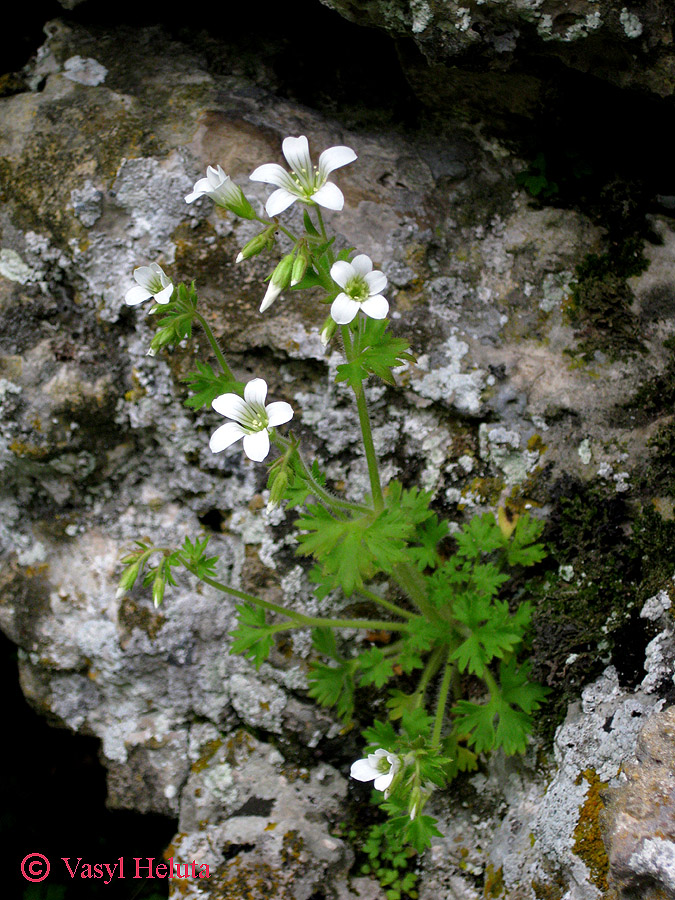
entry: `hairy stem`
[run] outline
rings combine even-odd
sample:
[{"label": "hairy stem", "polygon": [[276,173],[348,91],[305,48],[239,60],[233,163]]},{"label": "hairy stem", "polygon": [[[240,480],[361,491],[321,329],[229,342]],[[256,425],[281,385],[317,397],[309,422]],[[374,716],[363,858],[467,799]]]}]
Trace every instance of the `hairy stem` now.
[{"label": "hairy stem", "polygon": [[432,748],[436,748],[440,745],[441,734],[445,713],[449,691],[455,668],[455,664],[448,658],[446,662],[438,698],[431,744]]},{"label": "hairy stem", "polygon": [[383,598],[366,588],[360,588],[358,591],[363,597],[380,606],[404,618],[412,618],[415,614]]},{"label": "hairy stem", "polygon": [[217,341],[208,323],[200,313],[195,313],[195,318],[199,323],[204,331],[209,341],[220,366],[226,377],[235,383],[237,380],[228,365]]},{"label": "hairy stem", "polygon": [[273,440],[278,447],[283,450],[293,449],[295,458],[301,469],[303,477],[312,493],[322,502],[334,509],[352,511],[365,513],[372,512],[371,508],[367,506],[340,499],[318,483],[312,474],[301,453],[298,446],[293,447],[292,442],[275,432]]},{"label": "hairy stem", "polygon": [[[358,388],[354,388],[360,425],[367,464],[374,507],[376,512],[381,512],[384,507],[384,502],[379,473],[378,463],[373,440],[364,389],[362,383]],[[353,347],[349,325],[343,325],[341,330],[347,361],[353,362]]]}]

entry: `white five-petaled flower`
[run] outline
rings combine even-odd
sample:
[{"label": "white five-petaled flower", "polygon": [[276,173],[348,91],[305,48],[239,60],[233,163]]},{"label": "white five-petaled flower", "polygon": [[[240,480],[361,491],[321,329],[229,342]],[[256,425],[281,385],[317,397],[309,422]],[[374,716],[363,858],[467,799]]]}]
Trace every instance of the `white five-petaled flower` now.
[{"label": "white five-petaled flower", "polygon": [[365,758],[357,760],[352,764],[350,772],[351,777],[363,782],[374,780],[374,788],[385,792],[385,798],[396,774],[400,770],[401,761],[397,755],[380,748]]},{"label": "white five-petaled flower", "polygon": [[255,214],[253,210],[240,187],[233,182],[219,164],[215,167],[208,165],[206,177],[199,179],[195,184],[192,192],[185,197],[186,203],[191,203],[203,196],[208,195],[218,205],[226,208],[245,218],[254,218]]},{"label": "white five-petaled flower", "polygon": [[331,277],[342,289],[333,302],[331,308],[331,315],[336,323],[342,325],[349,324],[361,309],[370,318],[381,319],[386,317],[389,307],[388,302],[380,293],[387,287],[387,277],[381,272],[373,269],[372,261],[366,254],[360,254],[350,262],[338,261],[333,264],[330,271]]},{"label": "white five-petaled flower", "polygon": [[246,383],[243,399],[235,393],[222,394],[212,401],[212,406],[215,411],[233,420],[220,426],[213,434],[210,440],[210,449],[215,453],[222,451],[243,437],[244,450],[249,459],[259,462],[265,459],[270,450],[269,429],[287,422],[293,417],[293,409],[287,402],[279,401],[265,405],[267,385],[263,379],[256,378]]},{"label": "white five-petaled flower", "polygon": [[282,144],[283,154],[291,169],[290,173],[281,166],[273,163],[258,166],[250,176],[251,180],[275,185],[277,189],[271,194],[266,203],[267,216],[273,217],[284,211],[297,200],[317,204],[331,210],[342,210],[344,203],[344,197],[338,186],[326,180],[331,172],[354,161],[358,157],[351,148],[344,146],[331,147],[322,152],[319,158],[318,166],[312,166],[307,137],[303,135],[298,137],[286,137]]},{"label": "white five-petaled flower", "polygon": [[142,266],[134,269],[133,276],[137,283],[126,293],[125,300],[126,305],[136,305],[152,297],[159,304],[169,304],[174,289],[172,282],[157,263],[153,263],[148,266]]}]

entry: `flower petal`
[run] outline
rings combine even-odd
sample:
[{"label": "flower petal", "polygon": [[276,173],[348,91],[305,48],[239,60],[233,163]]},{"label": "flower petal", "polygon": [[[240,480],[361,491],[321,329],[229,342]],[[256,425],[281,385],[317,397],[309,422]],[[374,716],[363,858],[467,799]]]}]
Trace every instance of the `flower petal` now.
[{"label": "flower petal", "polygon": [[386,276],[380,271],[370,271],[363,276],[369,288],[369,293],[372,295],[379,294],[386,289],[388,281]]},{"label": "flower petal", "polygon": [[264,460],[268,454],[270,449],[270,445],[269,436],[267,430],[263,430],[250,434],[245,435],[243,442],[245,452],[248,458],[253,461],[260,462]]},{"label": "flower petal", "polygon": [[377,770],[372,767],[367,759],[359,759],[352,764],[350,771],[350,776],[360,781],[364,782],[372,780],[377,777]]},{"label": "flower petal", "polygon": [[384,791],[389,787],[393,780],[395,774],[393,768],[388,773],[380,775],[375,778],[373,787],[378,790]]},{"label": "flower petal", "polygon": [[152,295],[146,288],[140,285],[135,285],[126,293],[125,302],[128,305],[136,305],[150,298]]},{"label": "flower petal", "polygon": [[298,195],[292,193],[285,188],[279,188],[272,193],[268,199],[265,206],[267,214],[271,218],[278,215],[289,207],[298,199]]},{"label": "flower petal", "polygon": [[258,404],[264,407],[268,388],[264,379],[260,378],[255,378],[247,383],[244,390],[244,399],[249,404]]},{"label": "flower petal", "polygon": [[357,159],[357,155],[351,148],[344,146],[334,146],[323,151],[320,156],[318,165],[319,171],[324,179],[333,171],[352,162]]},{"label": "flower petal", "polygon": [[387,316],[389,308],[388,300],[381,295],[376,295],[369,298],[361,303],[361,308],[365,314],[374,319],[383,319]]},{"label": "flower petal", "polygon": [[133,276],[137,283],[144,287],[149,287],[156,276],[156,272],[151,266],[147,265],[148,266],[142,266],[134,269]]},{"label": "flower petal", "polygon": [[195,184],[191,193],[185,197],[185,201],[189,204],[211,190],[211,186],[208,178],[200,178]]},{"label": "flower petal", "polygon": [[220,414],[236,421],[240,421],[248,415],[248,409],[246,403],[241,397],[233,393],[227,393],[217,396],[212,402],[212,408]]},{"label": "flower petal", "polygon": [[328,209],[339,211],[344,207],[344,197],[341,190],[331,182],[328,182],[312,195],[311,199],[316,203]]},{"label": "flower petal", "polygon": [[220,165],[215,168],[209,165],[207,168],[207,181],[209,182],[211,189],[215,189],[222,185],[226,181],[228,177]]},{"label": "flower petal", "polygon": [[354,319],[358,312],[360,304],[344,293],[340,293],[335,299],[331,306],[331,316],[336,323],[340,325],[348,324]]},{"label": "flower petal", "polygon": [[330,272],[330,276],[338,285],[344,289],[349,281],[354,278],[355,274],[354,269],[350,262],[339,260],[332,265]]},{"label": "flower petal", "polygon": [[359,254],[350,262],[357,274],[365,278],[368,274],[372,272],[373,267],[372,260],[365,254]]},{"label": "flower petal", "polygon": [[294,413],[292,407],[286,401],[276,401],[266,406],[266,410],[269,426],[273,427],[290,421],[293,417]]},{"label": "flower petal", "polygon": [[274,163],[260,165],[253,171],[249,177],[250,180],[272,184],[280,187],[285,185],[290,177],[287,171],[281,165]]},{"label": "flower petal", "polygon": [[215,453],[220,452],[230,446],[245,434],[242,428],[235,422],[227,422],[220,426],[212,435],[209,444],[211,451]]},{"label": "flower petal", "polygon": [[282,143],[282,152],[288,163],[291,168],[303,181],[311,179],[313,172],[307,137],[303,135],[298,137],[286,137]]},{"label": "flower petal", "polygon": [[173,286],[170,282],[163,290],[154,295],[155,301],[160,304],[165,304],[170,303],[173,292]]},{"label": "flower petal", "polygon": [[267,288],[266,293],[263,299],[259,310],[261,313],[266,311],[275,301],[279,297],[282,292],[282,289],[272,281],[270,281]]}]

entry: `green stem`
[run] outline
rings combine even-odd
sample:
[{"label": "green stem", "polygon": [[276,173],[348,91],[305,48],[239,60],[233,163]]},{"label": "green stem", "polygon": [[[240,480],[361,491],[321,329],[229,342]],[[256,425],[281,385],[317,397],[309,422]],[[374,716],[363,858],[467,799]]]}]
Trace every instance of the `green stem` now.
[{"label": "green stem", "polygon": [[318,627],[351,628],[372,630],[399,631],[407,631],[411,629],[408,624],[381,620],[328,618],[307,616],[232,587],[209,576],[200,574],[183,557],[179,558],[184,567],[202,581],[220,591],[273,612],[283,615],[291,619],[295,624],[291,627]]},{"label": "green stem", "polygon": [[324,627],[365,629],[375,631],[410,631],[411,627],[406,623],[400,623],[389,621],[384,621],[361,619],[335,619],[301,616],[302,620],[307,627]]},{"label": "green stem", "polygon": [[436,647],[429,656],[417,687],[414,693],[416,697],[416,709],[422,705],[427,688],[429,683],[437,673],[440,667],[444,649],[443,647]]},{"label": "green stem", "polygon": [[184,567],[203,582],[215,588],[220,591],[273,612],[280,614],[293,619],[298,622],[304,621],[307,617],[281,606],[265,600],[247,592],[236,589],[207,575],[201,574],[181,556],[179,558]]},{"label": "green stem", "polygon": [[[364,389],[361,383],[358,388],[354,388],[365,453],[367,462],[372,497],[375,511],[380,513],[384,508],[384,502],[379,473],[377,458],[374,446]],[[353,361],[353,348],[350,329],[349,325],[343,325],[341,329],[348,364]]]},{"label": "green stem", "polygon": [[295,243],[297,243],[297,237],[284,226],[276,220],[264,219],[262,217],[256,216],[256,220],[263,224],[268,225],[274,225],[281,231],[285,234]]},{"label": "green stem", "polygon": [[424,577],[411,562],[405,561],[394,565],[392,572],[395,579],[399,585],[410,598],[424,616],[431,622],[440,622],[441,618],[437,611],[427,598],[426,586]]},{"label": "green stem", "polygon": [[455,668],[455,664],[448,659],[445,666],[442,683],[439,692],[438,698],[431,744],[432,748],[436,748],[440,745],[441,732],[445,714],[449,690]]},{"label": "green stem", "polygon": [[361,588],[357,591],[365,598],[376,604],[377,604],[402,617],[409,618],[415,617],[413,613],[381,597],[372,591],[365,588]]},{"label": "green stem", "polygon": [[372,509],[367,506],[339,499],[319,484],[313,476],[298,447],[293,447],[291,441],[274,432],[273,442],[281,449],[285,451],[292,448],[296,459],[302,471],[302,475],[312,493],[321,501],[334,509],[354,511],[364,513],[371,513]]},{"label": "green stem", "polygon": [[237,380],[228,365],[215,337],[208,323],[200,313],[195,313],[195,318],[199,323],[205,332],[223,372],[229,380],[236,382]]}]

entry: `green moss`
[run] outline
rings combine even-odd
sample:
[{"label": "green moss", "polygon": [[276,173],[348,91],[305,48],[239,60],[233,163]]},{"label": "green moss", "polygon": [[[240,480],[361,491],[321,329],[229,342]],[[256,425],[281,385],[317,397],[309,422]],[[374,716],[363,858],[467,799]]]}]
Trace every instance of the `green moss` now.
[{"label": "green moss", "polygon": [[483,892],[483,896],[490,899],[503,897],[505,893],[505,887],[503,877],[503,868],[501,867],[495,870],[493,864],[488,864],[485,874],[485,878]]},{"label": "green moss", "polygon": [[579,345],[573,350],[569,350],[570,355],[579,356],[586,361],[592,360],[597,349],[603,352],[611,359],[643,352],[638,319],[631,309],[635,297],[626,280],[646,270],[649,264],[643,253],[643,240],[638,236],[632,235],[616,243],[604,254],[588,254],[575,270],[575,278],[571,285],[571,296],[564,310],[570,323],[575,327]]}]

